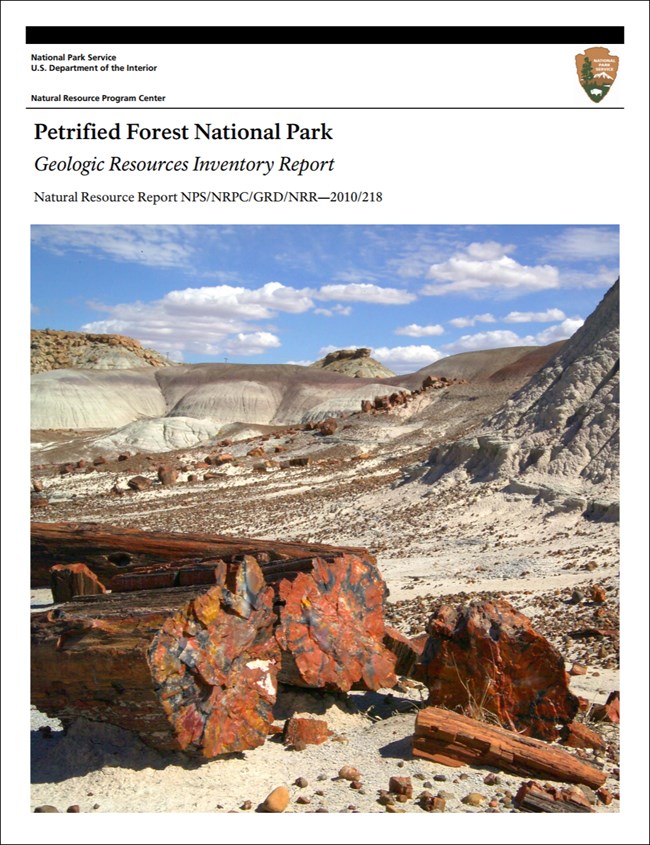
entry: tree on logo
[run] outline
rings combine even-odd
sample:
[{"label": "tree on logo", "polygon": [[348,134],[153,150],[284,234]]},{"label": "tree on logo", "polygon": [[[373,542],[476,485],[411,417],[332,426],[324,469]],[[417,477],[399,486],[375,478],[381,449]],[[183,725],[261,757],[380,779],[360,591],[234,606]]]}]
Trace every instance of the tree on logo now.
[{"label": "tree on logo", "polygon": [[581,70],[581,75],[583,83],[585,87],[589,86],[594,79],[592,63],[589,57],[585,57]]}]

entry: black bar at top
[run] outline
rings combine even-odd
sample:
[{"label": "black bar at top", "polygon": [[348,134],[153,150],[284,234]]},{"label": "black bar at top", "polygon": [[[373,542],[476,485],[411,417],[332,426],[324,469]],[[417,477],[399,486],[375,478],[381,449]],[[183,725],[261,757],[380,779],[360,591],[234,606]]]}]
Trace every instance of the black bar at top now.
[{"label": "black bar at top", "polygon": [[242,44],[253,45],[276,44],[296,45],[305,44],[397,44],[569,44],[587,46],[624,44],[624,26],[508,26],[468,27],[448,26],[236,26],[139,27],[135,26],[27,26],[25,43],[42,45],[53,44]]}]

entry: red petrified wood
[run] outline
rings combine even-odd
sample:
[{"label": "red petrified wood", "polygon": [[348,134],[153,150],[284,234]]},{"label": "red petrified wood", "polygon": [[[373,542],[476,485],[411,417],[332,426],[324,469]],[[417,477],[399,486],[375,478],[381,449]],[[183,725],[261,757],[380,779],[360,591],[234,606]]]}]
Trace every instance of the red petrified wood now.
[{"label": "red petrified wood", "polygon": [[332,733],[329,729],[326,720],[296,717],[295,716],[287,720],[284,730],[284,736],[283,741],[286,746],[294,748],[296,750],[303,750],[308,745],[316,745],[321,744],[327,740]]},{"label": "red petrified wood", "polygon": [[105,583],[118,574],[146,565],[181,559],[222,559],[228,561],[244,554],[265,555],[271,560],[278,560],[328,554],[345,553],[356,554],[373,564],[377,561],[366,549],[224,536],[193,533],[153,532],[94,523],[43,523],[33,522],[31,528],[31,586],[49,586],[49,568],[56,563],[66,564],[82,561]]},{"label": "red petrified wood", "polygon": [[[276,636],[283,653],[279,680],[293,685],[349,691],[356,683],[374,690],[395,685],[395,656],[383,646],[384,622],[383,609],[386,587],[376,567],[356,556],[345,554],[328,559],[316,558],[303,562],[273,563],[262,567],[266,581],[277,580],[277,597],[279,601],[279,623]],[[302,571],[296,571],[296,564],[300,565]]]},{"label": "red petrified wood", "polygon": [[607,780],[604,773],[580,761],[561,749],[543,742],[508,731],[447,710],[428,706],[417,715],[413,745],[413,755],[441,764],[456,767],[467,764],[492,766],[524,776],[541,776],[568,783],[583,783],[594,789],[598,788]]},{"label": "red petrified wood", "polygon": [[163,589],[86,597],[32,617],[32,701],[39,709],[68,723],[80,715],[96,721],[106,721],[137,732],[146,743],[163,750],[182,750],[206,757],[253,748],[264,743],[273,719],[279,651],[273,633],[273,591],[265,586],[259,567],[249,561],[230,574],[222,564],[219,580],[213,587]]},{"label": "red petrified wood", "polygon": [[75,596],[95,595],[105,593],[106,589],[94,573],[89,570],[83,563],[75,563],[67,565],[55,565],[50,570],[50,582],[54,603],[69,602]]},{"label": "red petrified wood", "polygon": [[397,630],[386,626],[383,641],[386,648],[394,654],[396,658],[395,673],[401,676],[412,676],[414,667],[416,663],[421,656],[425,643],[416,638],[410,638]]},{"label": "red petrified wood", "polygon": [[544,787],[532,780],[522,784],[515,798],[515,803],[523,812],[548,812],[555,813],[594,812],[585,796],[578,788],[566,789],[561,789],[549,786]]},{"label": "red petrified wood", "polygon": [[265,583],[274,588],[277,619],[275,634],[283,652],[278,680],[291,685],[347,691],[356,685],[374,690],[395,685],[395,655],[383,645],[384,625],[383,607],[386,587],[375,565],[352,555],[334,555],[284,560],[261,560],[248,555],[229,563],[222,561],[176,561],[135,569],[113,578],[110,585],[114,593],[194,585],[214,585],[223,566],[232,578],[242,565],[259,566]]},{"label": "red petrified wood", "polygon": [[562,656],[546,639],[533,628],[529,619],[517,611],[506,601],[498,600],[453,607],[443,604],[428,623],[429,636],[422,658],[422,679],[428,686],[430,693],[429,703],[463,711],[472,715],[482,710],[494,714],[501,724],[537,737],[554,740],[558,735],[557,724],[571,723],[578,710],[579,700],[568,690],[568,680]]}]

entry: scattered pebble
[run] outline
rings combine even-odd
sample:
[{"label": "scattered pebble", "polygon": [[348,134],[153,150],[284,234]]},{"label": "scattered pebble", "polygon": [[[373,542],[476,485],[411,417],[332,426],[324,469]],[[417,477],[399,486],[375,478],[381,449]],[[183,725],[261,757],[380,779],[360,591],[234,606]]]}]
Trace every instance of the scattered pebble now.
[{"label": "scattered pebble", "polygon": [[261,812],[279,813],[284,812],[289,803],[289,790],[284,786],[279,786],[270,793],[261,806]]},{"label": "scattered pebble", "polygon": [[338,776],[339,778],[351,781],[358,781],[361,777],[361,773],[355,768],[351,766],[343,766],[339,771]]}]

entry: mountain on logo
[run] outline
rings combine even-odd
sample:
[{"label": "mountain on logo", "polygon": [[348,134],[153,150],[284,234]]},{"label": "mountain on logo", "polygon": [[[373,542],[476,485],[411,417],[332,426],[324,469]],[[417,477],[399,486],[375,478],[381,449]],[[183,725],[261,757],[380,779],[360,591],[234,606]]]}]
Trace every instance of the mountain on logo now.
[{"label": "mountain on logo", "polygon": [[592,102],[601,102],[609,92],[617,76],[619,57],[611,55],[609,49],[602,47],[592,47],[575,56],[577,74],[581,86]]}]

